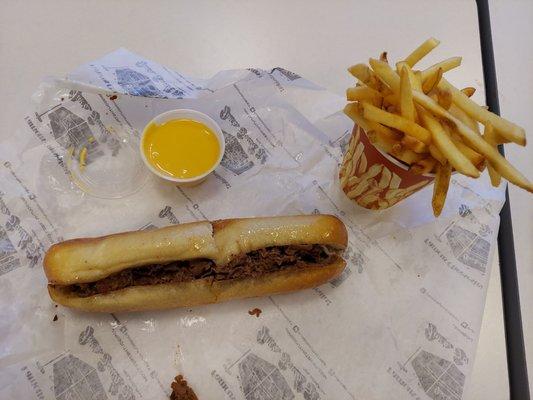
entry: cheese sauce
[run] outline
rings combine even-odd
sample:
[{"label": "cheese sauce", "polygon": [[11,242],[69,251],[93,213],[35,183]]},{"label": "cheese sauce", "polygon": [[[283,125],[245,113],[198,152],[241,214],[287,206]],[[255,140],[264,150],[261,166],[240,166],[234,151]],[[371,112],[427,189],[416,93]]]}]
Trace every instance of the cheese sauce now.
[{"label": "cheese sauce", "polygon": [[219,142],[215,133],[205,125],[199,122],[188,119],[174,119],[159,125],[153,123],[147,127],[143,140],[142,148],[147,160],[156,169],[172,177],[183,179],[192,178],[204,174],[214,166],[218,159],[221,151]]}]

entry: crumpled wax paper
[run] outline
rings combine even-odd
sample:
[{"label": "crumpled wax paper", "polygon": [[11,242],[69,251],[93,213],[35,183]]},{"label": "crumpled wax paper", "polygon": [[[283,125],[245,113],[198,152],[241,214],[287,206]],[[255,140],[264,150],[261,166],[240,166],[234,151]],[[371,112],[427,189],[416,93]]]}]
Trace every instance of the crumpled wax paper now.
[{"label": "crumpled wax paper", "polygon": [[[32,98],[34,106],[20,122],[20,130],[2,135],[0,149],[0,299],[3,309],[0,324],[0,399],[162,399],[169,395],[171,378],[182,373],[201,399],[461,399],[472,370],[504,193],[490,187],[486,176],[476,181],[454,174],[443,215],[437,220],[431,215],[431,186],[386,211],[370,211],[356,206],[343,195],[337,180],[339,162],[354,125],[340,112],[345,100],[283,68],[223,71],[206,80],[193,79],[122,49],[74,70],[66,79],[45,79]],[[70,238],[157,227],[196,220],[301,213],[332,213],[343,219],[349,230],[348,264],[341,276],[317,288],[290,294],[242,300],[196,308],[125,314],[92,314],[75,312],[53,305],[48,296],[42,266],[43,253],[54,242]],[[107,147],[119,154],[122,142],[114,139],[114,132],[126,132],[135,144],[145,124],[158,113],[177,108],[192,108],[208,114],[220,124],[226,140],[226,153],[221,165],[203,185],[181,189],[151,176],[135,193],[121,200],[92,197],[73,184],[66,161],[68,149],[92,135],[97,139],[89,152],[87,169]],[[262,311],[258,317],[247,312],[255,307]]]}]

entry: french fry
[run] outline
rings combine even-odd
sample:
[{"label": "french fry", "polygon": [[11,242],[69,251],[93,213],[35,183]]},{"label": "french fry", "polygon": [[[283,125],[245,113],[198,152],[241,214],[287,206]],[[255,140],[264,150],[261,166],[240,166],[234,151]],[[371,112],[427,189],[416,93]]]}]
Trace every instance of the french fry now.
[{"label": "french fry", "polygon": [[500,136],[493,128],[490,135],[490,136],[493,142],[497,145],[503,144],[510,143],[510,141]]},{"label": "french fry", "polygon": [[370,128],[367,121],[365,120],[356,103],[348,103],[344,108],[343,113],[353,120],[356,124],[362,128],[367,132],[369,132]]},{"label": "french fry", "polygon": [[364,64],[357,64],[348,68],[348,72],[358,79],[358,85],[364,85],[369,87],[379,92],[383,89],[383,84],[368,66]]},{"label": "french fry", "polygon": [[387,107],[386,106],[385,110],[390,113],[393,113],[394,114],[398,112],[398,109],[395,105],[391,105]]},{"label": "french fry", "polygon": [[437,101],[440,106],[447,110],[449,110],[452,105],[453,97],[451,91],[443,89],[441,89],[437,87],[436,90]]},{"label": "french fry", "polygon": [[407,71],[407,72],[410,84],[413,90],[415,90],[422,91],[421,82],[419,78],[413,71],[410,66],[406,63],[402,61],[397,63],[397,68],[398,74],[401,74],[401,71],[404,67]]},{"label": "french fry", "polygon": [[[497,148],[497,143],[495,137],[495,132],[492,126],[490,124],[485,126],[483,137],[488,143]],[[501,183],[501,176],[493,167],[489,161],[487,168],[491,182],[494,187],[498,187]]]},{"label": "french fry", "polygon": [[448,163],[444,165],[437,165],[436,169],[436,173],[434,182],[434,186],[432,202],[432,206],[435,218],[441,214],[446,198],[449,186],[451,176],[452,168],[451,164]]},{"label": "french fry", "polygon": [[465,94],[468,97],[472,97],[476,90],[474,87],[466,87],[462,89],[461,88],[461,92]]},{"label": "french fry", "polygon": [[378,60],[370,58],[369,63],[373,70],[376,75],[391,89],[394,94],[399,94],[400,90],[400,80],[399,76],[388,64]]},{"label": "french fry", "polygon": [[478,165],[484,161],[484,157],[469,147],[460,140],[456,139],[452,136],[451,139],[454,144],[461,153],[470,160],[473,164],[477,166]]},{"label": "french fry", "polygon": [[411,83],[409,79],[409,74],[406,66],[401,70],[400,77],[400,114],[405,118],[411,121],[415,122],[416,118],[416,112],[413,100]]},{"label": "french fry", "polygon": [[440,44],[439,40],[432,38],[430,38],[423,43],[405,58],[405,62],[411,67],[412,67],[416,64],[432,50]]},{"label": "french fry", "polygon": [[[449,110],[451,114],[455,116],[464,123],[470,128],[477,133],[480,134],[478,121],[476,121],[472,118],[465,112],[454,104],[452,103],[448,110]],[[452,102],[453,100],[453,94],[452,96]],[[451,91],[448,92],[451,94]]]},{"label": "french fry", "polygon": [[362,111],[358,104],[354,103],[350,103],[344,107],[344,113],[349,117],[368,134],[371,132],[376,132],[383,136],[392,140],[399,141],[402,137],[401,133],[397,133],[385,126],[379,123],[373,121],[369,121],[364,118]]},{"label": "french fry", "polygon": [[422,77],[423,81],[422,82],[422,91],[427,94],[431,91],[437,86],[443,75],[443,70],[442,68],[438,68],[438,69],[424,79],[423,75]]},{"label": "french fry", "polygon": [[372,143],[383,152],[388,153],[392,155],[399,160],[409,165],[417,161],[421,158],[421,155],[414,152],[410,150],[404,149],[400,143],[396,140],[392,140],[384,135],[376,132],[371,132],[367,135]]},{"label": "french fry", "polygon": [[448,162],[442,153],[434,144],[430,144],[428,147],[428,149],[432,157],[436,159],[439,163],[443,165]]},{"label": "french fry", "polygon": [[502,137],[520,145],[525,146],[526,142],[525,132],[523,128],[485,109],[474,102],[469,97],[449,83],[446,79],[441,79],[439,86],[444,89],[449,89],[452,93],[454,105],[455,104],[473,118],[485,125],[490,124]]},{"label": "french fry", "polygon": [[[421,158],[419,154],[409,150],[402,150],[399,142],[400,137],[397,133],[386,127],[378,123],[372,123],[371,121],[367,121],[357,109],[357,105],[354,103],[348,103],[344,109],[344,113],[348,116],[360,127],[364,130],[372,143],[383,152],[392,154],[401,161],[409,165]],[[394,144],[400,146],[401,151],[394,152],[393,148]]]},{"label": "french fry", "polygon": [[404,150],[403,145],[400,143],[394,143],[390,151],[391,154],[397,156],[399,156]]},{"label": "french fry", "polygon": [[410,171],[417,175],[430,173],[433,169],[435,166],[437,162],[434,158],[430,157],[426,157],[418,161],[412,165],[411,166]]},{"label": "french fry", "polygon": [[461,57],[454,57],[447,59],[436,64],[422,71],[421,72],[421,81],[423,82],[429,78],[429,76],[433,75],[438,69],[442,69],[444,73],[461,65],[462,59]]},{"label": "french fry", "polygon": [[383,98],[383,105],[389,105],[400,106],[399,96],[395,94],[389,94]]},{"label": "french fry", "polygon": [[403,147],[411,150],[417,153],[427,153],[428,151],[428,146],[411,136],[406,135],[402,138],[401,143]]},{"label": "french fry", "polygon": [[421,126],[400,116],[386,112],[376,107],[369,103],[363,102],[363,114],[364,118],[373,121],[378,122],[386,126],[397,129],[405,133],[414,137],[425,144],[429,144],[431,139],[431,135],[429,131]]},{"label": "french fry", "polygon": [[422,91],[421,85],[422,81],[422,75],[421,71],[415,71],[413,72],[415,76],[415,77],[419,83],[419,87],[415,90]]},{"label": "french fry", "polygon": [[387,152],[393,151],[392,149],[396,146],[401,146],[399,140],[395,138],[382,132],[372,131],[367,132],[368,137],[371,142],[379,147],[383,150]]},{"label": "french fry", "polygon": [[360,101],[365,100],[370,101],[377,106],[381,106],[382,96],[379,92],[372,88],[367,86],[360,86],[358,87],[352,87],[348,88],[346,92],[346,96],[348,101]]},{"label": "french fry", "polygon": [[488,143],[479,135],[465,124],[439,105],[426,95],[420,92],[414,92],[413,96],[416,102],[420,104],[439,117],[445,118],[455,123],[457,130],[467,144],[479,153],[485,156],[491,163],[494,169],[510,182],[528,191],[533,193],[533,184],[513,166],[492,146]]},{"label": "french fry", "polygon": [[356,64],[351,66],[348,68],[348,72],[360,81],[365,84],[369,81],[372,74],[372,72],[368,66],[364,64],[360,63],[361,64]]},{"label": "french fry", "polygon": [[440,123],[430,115],[427,111],[419,109],[419,114],[425,126],[428,128],[432,135],[432,140],[435,145],[457,171],[465,175],[477,178],[479,176],[479,172],[469,159],[464,156],[457,148]]}]

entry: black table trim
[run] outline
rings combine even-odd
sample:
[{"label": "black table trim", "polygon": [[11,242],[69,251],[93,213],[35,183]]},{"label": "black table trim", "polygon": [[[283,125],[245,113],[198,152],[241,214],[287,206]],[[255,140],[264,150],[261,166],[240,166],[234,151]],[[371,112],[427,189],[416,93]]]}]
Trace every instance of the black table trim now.
[{"label": "black table trim", "polygon": [[[530,396],[522,324],[518,282],[510,206],[508,190],[506,188],[505,197],[505,203],[500,213],[500,225],[498,235],[498,246],[505,334],[507,357],[510,399],[520,399],[529,400]],[[486,98],[486,103],[491,111],[499,115],[500,114],[496,75],[488,0],[476,0],[477,4],[481,48]],[[504,148],[500,145],[500,151],[504,156]]]}]

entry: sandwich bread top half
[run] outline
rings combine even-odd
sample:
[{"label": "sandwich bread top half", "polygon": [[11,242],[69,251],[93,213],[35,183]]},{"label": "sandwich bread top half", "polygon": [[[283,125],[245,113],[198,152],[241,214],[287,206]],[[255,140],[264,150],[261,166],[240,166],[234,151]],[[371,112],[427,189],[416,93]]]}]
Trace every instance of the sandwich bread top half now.
[{"label": "sandwich bread top half", "polygon": [[219,265],[225,265],[237,256],[266,247],[311,244],[327,245],[337,249],[344,249],[347,244],[347,233],[344,224],[336,216],[326,215],[301,215],[295,216],[232,219],[211,222],[206,221],[175,225],[155,230],[126,232],[100,237],[68,240],[54,245],[48,250],[43,262],[46,275],[51,284],[66,285],[93,282],[126,269],[145,265],[169,263],[175,261],[197,259],[210,259]]}]

